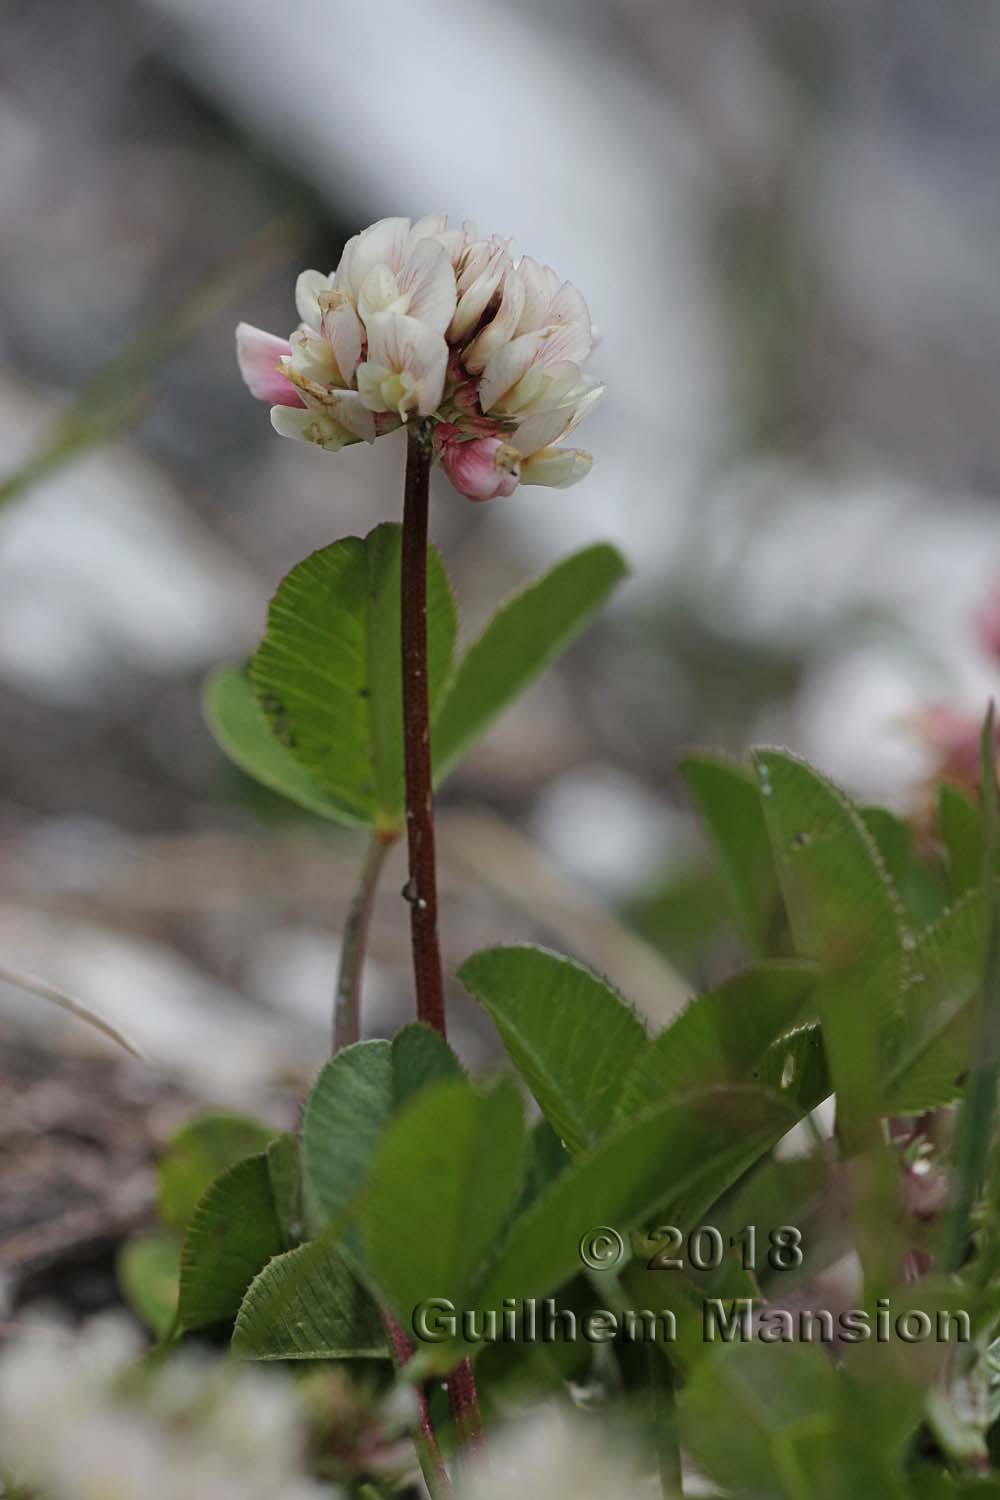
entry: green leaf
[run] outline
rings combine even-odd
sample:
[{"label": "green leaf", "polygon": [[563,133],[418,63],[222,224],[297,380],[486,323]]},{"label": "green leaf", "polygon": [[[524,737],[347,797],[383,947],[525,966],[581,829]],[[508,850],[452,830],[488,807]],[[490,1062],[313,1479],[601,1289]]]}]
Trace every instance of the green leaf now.
[{"label": "green leaf", "polygon": [[[865,1383],[852,1381],[818,1348],[786,1343],[749,1342],[720,1350],[715,1357],[699,1362],[679,1402],[681,1440],[701,1467],[727,1491],[749,1498],[799,1500],[850,1500],[851,1495],[879,1496],[881,1500],[904,1500],[907,1495],[894,1425],[899,1415],[883,1382],[864,1400]],[[720,1418],[725,1413],[725,1440],[720,1440]],[[903,1404],[909,1417],[909,1392]]]},{"label": "green leaf", "polygon": [[274,1258],[256,1276],[245,1295],[236,1320],[231,1347],[237,1357],[259,1360],[339,1359],[356,1357],[385,1358],[388,1352],[383,1328],[375,1305],[350,1272],[336,1245],[331,1245],[320,1239]]},{"label": "green leaf", "polygon": [[210,1186],[197,1206],[187,1231],[182,1252],[179,1308],[182,1325],[189,1331],[235,1318],[248,1285],[264,1265],[286,1247],[274,1200],[266,1155],[254,1155],[225,1170]]},{"label": "green leaf", "polygon": [[801,760],[781,751],[759,751],[753,757],[775,859],[798,953],[818,961],[823,971],[815,1000],[823,1027],[826,1052],[838,1098],[838,1129],[844,1146],[855,1151],[873,1143],[874,1122],[879,1114],[881,1046],[900,1016],[900,998],[906,969],[900,906],[877,848],[861,817],[843,793]]},{"label": "green leaf", "polygon": [[969,891],[918,937],[911,953],[911,975],[904,997],[903,1022],[886,1072],[884,1109],[890,1114],[915,1114],[953,1102],[959,1093],[961,1076],[968,1066],[974,1025],[973,1003],[982,982],[982,956],[986,935],[986,912],[981,889]]},{"label": "green leaf", "polygon": [[462,658],[432,726],[435,776],[439,783],[500,714],[531,683],[584,628],[628,571],[618,550],[606,544],[597,544],[570,556],[504,604]]},{"label": "green leaf", "polygon": [[528,1153],[523,1194],[519,1209],[523,1211],[534,1202],[569,1165],[571,1159],[558,1135],[545,1118],[537,1121],[529,1135]]},{"label": "green leaf", "polygon": [[430,1297],[449,1297],[463,1307],[475,1274],[503,1231],[522,1188],[525,1151],[525,1125],[521,1100],[513,1080],[501,1077],[490,1089],[478,1089],[462,1078],[427,1087],[390,1125],[376,1153],[362,1214],[368,1265],[402,1319],[409,1321],[415,1305]]},{"label": "green leaf", "polygon": [[[696,1095],[665,1101],[619,1127],[590,1152],[574,1161],[513,1225],[503,1251],[491,1266],[475,1298],[475,1307],[500,1310],[505,1298],[547,1297],[580,1269],[580,1240],[600,1226],[613,1226],[623,1233],[656,1210],[685,1231],[697,1223],[700,1215],[797,1122],[801,1113],[782,1100],[753,1088],[708,1089]],[[453,1347],[445,1356],[456,1360],[458,1354]]]},{"label": "green leaf", "polygon": [[700,754],[686,757],[680,768],[711,834],[727,882],[735,917],[751,954],[761,958],[775,955],[785,923],[783,903],[760,794],[749,770],[716,755]]},{"label": "green leaf", "polygon": [[1000,1073],[1000,883],[994,878],[1000,850],[1000,793],[997,782],[996,749],[996,706],[991,698],[982,729],[980,745],[984,848],[982,887],[985,916],[985,940],[982,950],[982,978],[976,1001],[973,1043],[970,1051],[968,1080],[957,1122],[954,1153],[955,1167],[947,1249],[943,1260],[946,1270],[957,1271],[964,1261],[974,1209],[983,1184],[995,1129],[998,1077]]},{"label": "green leaf", "polygon": [[293,757],[272,732],[255,698],[247,671],[239,668],[220,668],[207,678],[203,692],[203,712],[205,720],[218,745],[236,766],[266,787],[285,796],[310,812],[348,826],[356,826],[369,822],[369,818],[325,788]]},{"label": "green leaf", "polygon": [[804,1114],[810,1112],[831,1093],[832,1085],[823,1042],[822,1027],[818,1024],[804,1024],[771,1044],[757,1068],[752,1073],[754,1082],[792,1102]]},{"label": "green leaf", "polygon": [[758,751],[753,756],[776,863],[798,949],[802,956],[817,959],[829,973],[864,974],[884,1014],[896,1012],[904,968],[900,908],[876,845],[857,809],[833,784],[795,756],[779,751]]},{"label": "green leaf", "polygon": [[139,1319],[160,1339],[165,1338],[174,1324],[177,1308],[180,1274],[180,1244],[174,1235],[155,1232],[129,1238],[121,1246],[117,1260],[117,1275],[125,1300]]},{"label": "green leaf", "polygon": [[394,1076],[391,1045],[387,1040],[362,1041],[342,1050],[325,1065],[308,1097],[303,1117],[302,1148],[308,1207],[321,1226],[333,1221],[358,1195],[366,1181],[375,1149],[394,1108]]},{"label": "green leaf", "polygon": [[413,1022],[398,1031],[392,1041],[393,1100],[395,1108],[399,1109],[424,1088],[430,1084],[463,1075],[463,1068],[454,1053],[440,1033],[425,1023]]},{"label": "green leaf", "polygon": [[880,855],[886,872],[898,891],[902,891],[911,867],[913,856],[913,833],[910,824],[887,809],[876,806],[859,807],[858,812]]},{"label": "green leaf", "polygon": [[[346,538],[313,554],[284,578],[270,607],[267,631],[250,667],[255,696],[274,734],[295,760],[359,821],[398,830],[404,804],[402,699],[400,656],[400,527],[386,523],[363,538]],[[457,626],[455,605],[442,564],[432,548],[428,561],[428,684],[432,712],[450,671]]]},{"label": "green leaf", "polygon": [[947,852],[951,887],[955,898],[979,886],[982,878],[985,850],[985,843],[982,814],[978,806],[958,788],[944,782],[938,790],[938,830]]},{"label": "green leaf", "polygon": [[207,1113],[196,1117],[180,1129],[167,1145],[159,1165],[159,1207],[161,1217],[166,1225],[181,1232],[185,1230],[201,1197],[211,1182],[224,1170],[251,1153],[263,1151],[277,1132],[251,1118],[236,1113]]},{"label": "green leaf", "polygon": [[625,1076],[647,1042],[644,1028],[635,1014],[606,982],[574,961],[540,948],[525,945],[492,949],[475,954],[462,965],[457,977],[490,1013],[513,1061],[554,1129],[571,1152],[579,1152],[594,1142],[611,1122]]},{"label": "green leaf", "polygon": [[750,969],[692,1001],[664,1031],[638,1054],[622,1085],[618,1109],[619,1117],[632,1114],[651,1103],[709,1085],[749,1082],[777,1038],[792,1027],[816,981],[816,968],[808,963],[776,961]]},{"label": "green leaf", "polygon": [[300,1242],[304,1234],[305,1223],[300,1142],[296,1134],[284,1133],[270,1142],[265,1153],[273,1202],[283,1239],[283,1249],[292,1248]]}]

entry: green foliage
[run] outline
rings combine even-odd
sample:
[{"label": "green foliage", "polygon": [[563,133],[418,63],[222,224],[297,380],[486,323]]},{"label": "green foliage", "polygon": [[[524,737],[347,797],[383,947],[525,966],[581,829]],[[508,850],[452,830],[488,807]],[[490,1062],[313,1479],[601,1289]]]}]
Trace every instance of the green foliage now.
[{"label": "green foliage", "polygon": [[168,1144],[159,1164],[159,1207],[161,1217],[166,1225],[182,1233],[186,1230],[201,1196],[218,1174],[250,1153],[264,1150],[276,1132],[248,1117],[233,1113],[207,1113],[196,1117],[181,1128]]},{"label": "green foliage", "polygon": [[415,1306],[427,1297],[448,1297],[464,1308],[478,1270],[500,1236],[520,1195],[524,1174],[525,1132],[523,1110],[517,1090],[509,1079],[499,1079],[490,1089],[480,1089],[461,1078],[434,1084],[409,1103],[388,1128],[373,1161],[363,1213],[365,1250],[373,1275],[403,1319],[409,1319]]},{"label": "green foliage", "polygon": [[[732,972],[732,926],[751,965],[703,992],[655,1038],[609,983],[570,958],[529,946],[490,948],[467,959],[458,977],[493,1020],[513,1067],[542,1110],[530,1130],[517,1080],[470,1081],[442,1037],[421,1024],[345,1049],[323,1067],[306,1103],[300,1140],[232,1116],[194,1123],[172,1143],[161,1169],[162,1216],[175,1237],[132,1242],[120,1271],[131,1299],[162,1336],[175,1325],[176,1235],[184,1231],[179,1320],[188,1331],[233,1323],[233,1352],[257,1360],[387,1359],[381,1308],[409,1327],[416,1307],[434,1297],[479,1316],[552,1295],[577,1309],[658,1306],[678,1316],[679,1343],[654,1350],[541,1350],[516,1341],[484,1359],[497,1402],[569,1379],[605,1396],[655,1391],[661,1459],[676,1416],[683,1445],[723,1493],[746,1500],[851,1500],[859,1494],[906,1500],[965,1493],[960,1453],[931,1425],[956,1473],[945,1478],[921,1423],[947,1351],[904,1360],[852,1348],[838,1365],[821,1349],[755,1341],[716,1349],[701,1333],[704,1298],[809,1298],[815,1277],[852,1250],[860,1257],[867,1303],[898,1282],[905,1253],[936,1246],[941,1236],[900,1202],[901,1151],[885,1120],[920,1116],[962,1099],[960,1201],[953,1214],[948,1297],[972,1296],[981,1330],[995,1310],[990,1233],[980,1208],[994,1131],[1000,950],[993,785],[984,788],[983,810],[953,787],[939,792],[936,845],[886,808],[859,807],[803,761],[780,750],[758,750],[747,768],[710,754],[688,756],[682,771],[707,828],[718,869],[682,872],[655,910],[669,912],[697,979]],[[281,583],[249,673],[219,672],[206,687],[206,714],[221,745],[255,778],[320,816],[400,834],[404,824],[398,526],[384,526],[317,551]],[[457,617],[445,570],[435,553],[428,563],[431,733],[437,784],[602,605],[626,571],[615,549],[598,545],[567,559],[504,605],[456,664]],[[483,1345],[461,1332],[444,1344],[420,1346],[417,1379],[450,1368]],[[774,1148],[833,1092],[837,1125],[832,1142],[797,1132],[801,1155]],[[798,1262],[740,1258],[750,1243],[771,1248],[790,1225],[806,1251]],[[594,1272],[580,1248],[596,1233],[623,1250],[616,1266]],[[653,1264],[664,1226],[685,1245],[679,1267]],[[711,1232],[725,1248],[712,1264],[693,1259],[689,1245]],[[677,1370],[682,1372],[672,1416],[662,1404]],[[926,1127],[945,1162],[949,1132]]]},{"label": "green foliage", "polygon": [[[400,527],[382,524],[365,538],[346,538],[309,556],[283,580],[270,607],[267,632],[251,664],[250,676],[256,699],[273,733],[297,763],[342,805],[352,819],[394,829],[400,826],[404,797],[401,669],[399,639]],[[450,671],[458,620],[451,590],[437,554],[431,552],[428,564],[428,652],[430,701],[434,704]]]},{"label": "green foliage", "polygon": [[247,1287],[262,1266],[285,1249],[285,1239],[274,1202],[267,1157],[262,1154],[249,1157],[226,1170],[210,1186],[198,1204],[185,1236],[181,1264],[179,1311],[182,1325],[188,1331],[234,1319]]},{"label": "green foliage", "polygon": [[881,1047],[892,1024],[898,1021],[906,966],[900,906],[877,847],[859,812],[838,789],[799,759],[779,751],[759,751],[752,757],[797,952],[818,962],[822,971],[816,998],[831,1073],[838,1097],[838,1127],[845,1144],[856,1147],[870,1139],[879,1108]]},{"label": "green foliage", "polygon": [[702,1087],[753,1081],[775,1040],[793,1026],[816,980],[816,969],[811,964],[778,961],[751,969],[691,1002],[666,1030],[640,1052],[620,1088],[619,1115],[632,1114],[646,1105]]},{"label": "green foliage", "polygon": [[180,1245],[175,1235],[160,1232],[132,1236],[122,1244],[117,1259],[117,1277],[125,1300],[139,1319],[160,1339],[166,1338],[174,1323],[177,1309],[180,1278]]},{"label": "green foliage", "polygon": [[727,883],[734,915],[751,954],[761,958],[781,952],[781,936],[785,923],[783,904],[760,793],[748,769],[717,756],[703,754],[687,756],[680,767],[714,842]]},{"label": "green foliage", "polygon": [[982,815],[978,806],[959,789],[944,782],[939,789],[937,806],[938,828],[946,852],[952,893],[956,898],[979,886],[982,878],[985,844]]},{"label": "green foliage", "polygon": [[635,1014],[606,982],[570,959],[527,945],[481,951],[465,962],[458,976],[469,991],[484,1005],[495,1022],[509,1054],[551,1124],[571,1152],[577,1153],[595,1142],[613,1119],[624,1079],[646,1043],[645,1030]]},{"label": "green foliage", "polygon": [[[348,537],[310,556],[285,578],[272,602],[267,633],[247,672],[227,667],[210,675],[204,693],[204,716],[219,746],[246,773],[314,814],[351,826],[377,824],[387,830],[400,830],[403,804],[401,686],[399,632],[400,527],[385,523],[363,539]],[[602,543],[570,556],[504,604],[453,669],[457,619],[451,588],[439,557],[432,549],[428,569],[428,636],[435,778],[440,783],[503,711],[568,646],[603,605],[627,570],[617,550]]]},{"label": "green foliage", "polygon": [[388,1354],[383,1327],[374,1303],[354,1277],[336,1246],[321,1238],[272,1259],[252,1283],[244,1299],[234,1326],[231,1348],[237,1356],[259,1360],[382,1358]]},{"label": "green foliage", "polygon": [[[908,1493],[903,1476],[903,1440],[912,1433],[917,1416],[904,1389],[901,1413],[891,1391],[880,1383],[875,1399],[816,1347],[748,1342],[723,1349],[715,1357],[701,1361],[680,1400],[681,1437],[697,1461],[728,1493],[768,1500],[778,1496],[793,1500],[842,1500],[852,1495],[879,1496],[881,1500],[902,1500]],[[719,1429],[723,1412],[726,1417],[724,1432]]]},{"label": "green foliage", "polygon": [[375,1150],[391,1117],[429,1084],[462,1076],[461,1066],[444,1040],[425,1025],[415,1023],[403,1028],[391,1042],[379,1040],[360,1042],[341,1051],[325,1065],[308,1097],[303,1118],[302,1146],[308,1208],[320,1227],[330,1224],[354,1204],[367,1179]]},{"label": "green foliage", "polygon": [[366,822],[348,802],[327,789],[303,766],[296,760],[273,733],[255,698],[248,674],[239,668],[219,668],[206,680],[203,696],[203,710],[206,721],[219,746],[239,768],[262,784],[312,813],[351,826]]},{"label": "green foliage", "polygon": [[461,1076],[463,1071],[457,1058],[441,1035],[428,1025],[414,1022],[405,1026],[397,1032],[392,1041],[393,1103],[397,1110],[429,1084]]},{"label": "green foliage", "polygon": [[981,981],[982,955],[986,932],[985,909],[980,889],[968,892],[920,935],[911,952],[911,975],[905,995],[904,1021],[895,1041],[885,1074],[883,1107],[886,1113],[916,1113],[952,1102],[959,1092],[960,1078],[968,1064],[973,1030],[973,1003]]},{"label": "green foliage", "polygon": [[901,891],[907,879],[913,856],[913,834],[910,825],[887,809],[874,806],[858,808],[858,813],[877,849],[886,872],[897,892]]},{"label": "green foliage", "polygon": [[709,1205],[796,1122],[797,1114],[785,1103],[756,1089],[708,1089],[694,1096],[664,1101],[612,1131],[600,1144],[568,1166],[512,1228],[503,1252],[490,1269],[477,1298],[483,1307],[499,1306],[504,1297],[547,1296],[580,1267],[580,1238],[600,1224],[627,1230],[653,1211],[660,1211],[671,1222],[688,1228],[702,1208]]},{"label": "green foliage", "polygon": [[302,1135],[303,1164],[308,1208],[320,1226],[330,1223],[353,1203],[366,1180],[375,1149],[395,1106],[394,1079],[391,1043],[382,1040],[360,1042],[341,1051],[326,1064],[309,1095],[304,1112]]},{"label": "green foliage", "polygon": [[566,559],[501,606],[476,642],[464,653],[435,720],[433,736],[436,780],[442,780],[509,703],[519,696],[572,641],[600,609],[628,570],[619,552],[605,543],[586,548]]}]

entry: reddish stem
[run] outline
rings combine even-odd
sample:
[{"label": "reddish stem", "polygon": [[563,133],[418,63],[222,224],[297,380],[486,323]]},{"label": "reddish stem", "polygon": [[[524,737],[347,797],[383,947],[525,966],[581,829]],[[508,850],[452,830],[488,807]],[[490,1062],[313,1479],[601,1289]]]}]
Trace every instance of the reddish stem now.
[{"label": "reddish stem", "polygon": [[437,892],[427,656],[427,579],[429,483],[432,456],[428,435],[419,425],[409,433],[404,496],[401,571],[402,670],[407,833],[409,856],[409,881],[405,891],[411,914],[411,936],[418,1019],[446,1034],[442,968],[437,927]]},{"label": "reddish stem", "polygon": [[[414,424],[409,431],[405,482],[401,564],[401,615],[406,813],[410,876],[405,894],[411,909],[411,935],[418,1018],[445,1035],[443,976],[437,926],[437,891],[427,647],[427,570],[429,518],[429,486],[432,457],[430,434],[424,424]],[[467,1360],[447,1379],[449,1398],[460,1452],[473,1455],[483,1449],[483,1428],[471,1361]]]},{"label": "reddish stem", "polygon": [[[434,1485],[434,1492],[444,1498],[453,1494],[453,1488],[438,1443],[431,1416],[426,1386],[421,1384],[416,1387],[420,1433],[424,1459],[431,1471],[425,1475],[429,1485]],[[414,1353],[414,1347],[393,1314],[386,1309],[383,1313],[395,1360],[400,1370],[404,1369]]]}]

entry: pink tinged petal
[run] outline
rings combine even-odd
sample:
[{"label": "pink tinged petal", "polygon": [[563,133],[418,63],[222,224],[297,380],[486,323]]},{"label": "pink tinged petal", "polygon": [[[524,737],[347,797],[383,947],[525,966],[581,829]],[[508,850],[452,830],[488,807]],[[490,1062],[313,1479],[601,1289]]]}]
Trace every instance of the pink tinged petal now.
[{"label": "pink tinged petal", "polygon": [[305,409],[295,410],[282,406],[276,406],[271,409],[271,422],[274,429],[279,435],[301,441],[311,442],[330,451],[337,451],[341,448],[357,441],[356,437],[338,423],[335,418],[323,410]]},{"label": "pink tinged petal", "polygon": [[280,368],[279,362],[291,354],[291,342],[242,322],[236,329],[237,357],[241,374],[252,395],[261,400],[289,407],[299,407],[303,404],[294,386]]},{"label": "pink tinged petal", "polygon": [[358,388],[363,404],[374,412],[394,411],[405,421],[411,414],[430,415],[435,411],[441,400],[447,368],[448,347],[443,337],[427,328],[417,320],[404,315],[384,314],[373,319],[369,329],[369,359],[357,368]]},{"label": "pink tinged petal", "polygon": [[306,327],[301,327],[291,337],[291,373],[324,385],[342,386],[344,382],[331,346],[327,340]]},{"label": "pink tinged petal", "polygon": [[418,242],[424,239],[438,239],[447,233],[447,214],[440,213],[427,215],[413,223],[409,236],[407,250],[411,251]]},{"label": "pink tinged petal", "polygon": [[398,217],[380,220],[365,230],[353,241],[350,263],[350,286],[356,296],[368,274],[376,266],[382,264],[398,275],[403,267],[411,227],[409,219]]},{"label": "pink tinged petal", "polygon": [[570,487],[584,478],[590,472],[593,462],[592,454],[580,449],[564,449],[556,447],[547,447],[533,454],[521,463],[521,483],[562,489]]},{"label": "pink tinged petal", "polygon": [[571,432],[600,404],[607,392],[607,383],[595,383],[590,385],[576,403],[572,415],[563,435],[567,435]]},{"label": "pink tinged petal", "polygon": [[484,438],[479,440],[453,443],[446,446],[442,460],[443,466],[454,487],[469,500],[482,501],[509,496],[518,485],[520,470],[520,454],[498,438]]},{"label": "pink tinged petal", "polygon": [[544,329],[541,336],[543,341],[540,353],[541,362],[547,367],[565,363],[582,365],[592,347],[592,341],[589,325],[572,324],[554,324]]},{"label": "pink tinged petal", "polygon": [[447,333],[451,341],[458,342],[472,332],[477,326],[499,287],[504,275],[504,265],[500,259],[487,266],[460,296],[455,314]]},{"label": "pink tinged petal", "polygon": [[351,383],[361,358],[364,336],[364,328],[353,306],[345,300],[340,300],[337,304],[325,311],[322,316],[322,333],[332,346],[337,364],[347,385]]},{"label": "pink tinged petal", "polygon": [[372,317],[384,312],[394,310],[394,304],[399,302],[401,294],[400,287],[396,277],[386,264],[378,264],[368,273],[360,289],[357,302],[357,311],[363,322],[367,323]]},{"label": "pink tinged petal", "polygon": [[607,386],[602,384],[583,384],[578,378],[579,373],[576,367],[568,367],[573,373],[572,384],[564,396],[554,403],[529,412],[509,440],[522,454],[529,455],[561,441],[571,433],[604,396]]},{"label": "pink tinged petal", "polygon": [[541,270],[542,281],[545,292],[547,306],[556,297],[561,285],[558,274],[549,266],[543,266]]},{"label": "pink tinged petal", "polygon": [[510,443],[523,455],[527,456],[556,443],[566,434],[571,407],[558,406],[551,410],[529,415],[509,438]]},{"label": "pink tinged petal", "polygon": [[546,312],[546,321],[550,323],[577,323],[587,330],[591,330],[591,320],[588,306],[581,293],[569,282],[565,282],[552,300]]},{"label": "pink tinged petal", "polygon": [[522,379],[539,356],[542,336],[539,332],[531,332],[516,338],[496,352],[487,363],[479,387],[480,403],[484,412],[492,410]]},{"label": "pink tinged petal", "polygon": [[543,326],[544,316],[548,301],[546,283],[541,267],[531,257],[523,256],[518,264],[518,270],[525,287],[525,303],[516,333],[520,334],[537,330]]},{"label": "pink tinged petal", "polygon": [[434,239],[424,239],[417,244],[409,255],[400,277],[400,289],[406,299],[408,315],[443,335],[455,312],[457,295],[454,272],[445,249]]},{"label": "pink tinged petal", "polygon": [[517,271],[511,267],[504,278],[501,306],[495,316],[464,353],[465,367],[473,373],[481,373],[492,356],[513,339],[523,311],[525,300],[525,286]]},{"label": "pink tinged petal", "polygon": [[349,238],[345,244],[339,262],[332,279],[332,287],[351,296],[352,300],[356,297],[357,290],[354,286],[353,274],[354,270],[354,257],[361,238],[359,234]]},{"label": "pink tinged petal", "polygon": [[324,403],[338,423],[354,438],[370,443],[374,442],[377,434],[374,414],[365,405],[358,391],[330,391],[328,401]]},{"label": "pink tinged petal", "polygon": [[295,298],[298,315],[302,323],[314,331],[319,333],[321,320],[319,301],[320,294],[330,288],[331,278],[316,270],[310,269],[302,271],[296,280]]}]

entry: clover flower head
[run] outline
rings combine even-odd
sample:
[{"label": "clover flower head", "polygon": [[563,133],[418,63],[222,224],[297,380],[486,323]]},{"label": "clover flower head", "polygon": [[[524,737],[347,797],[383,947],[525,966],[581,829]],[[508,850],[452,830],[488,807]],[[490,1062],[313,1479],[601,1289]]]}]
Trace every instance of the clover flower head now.
[{"label": "clover flower head", "polygon": [[588,307],[576,288],[527,256],[515,258],[509,239],[481,239],[471,222],[452,230],[445,215],[431,215],[414,223],[405,218],[384,218],[349,240],[334,272],[303,271],[295,285],[299,325],[287,340],[241,322],[236,334],[240,370],[253,396],[270,403],[272,425],[281,435],[314,443],[333,451],[360,440],[370,442],[414,419],[425,419],[431,430],[434,451],[456,490],[475,502],[512,494],[519,484],[565,488],[587,475],[593,461],[585,450],[561,446],[606,389],[582,370],[594,342]]}]

